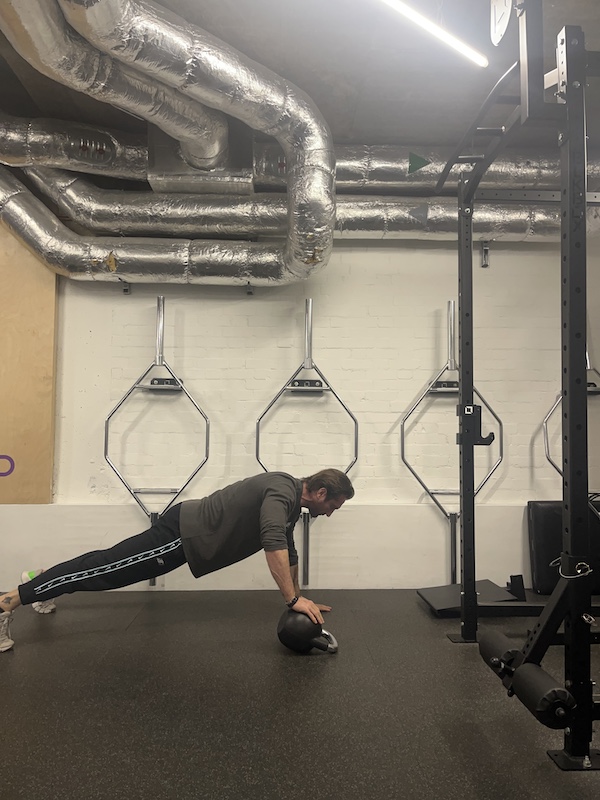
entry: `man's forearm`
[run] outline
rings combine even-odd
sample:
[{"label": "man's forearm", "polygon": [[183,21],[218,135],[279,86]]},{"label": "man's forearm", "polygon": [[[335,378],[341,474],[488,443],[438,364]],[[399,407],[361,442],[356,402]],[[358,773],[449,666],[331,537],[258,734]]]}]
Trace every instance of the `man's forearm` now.
[{"label": "man's forearm", "polygon": [[288,602],[297,596],[299,598],[293,606],[293,611],[305,614],[316,624],[323,624],[322,610],[330,610],[330,606],[319,606],[307,598],[301,595],[298,583],[298,566],[289,567],[289,554],[287,550],[278,550],[276,551],[264,551],[269,568],[286,602]]},{"label": "man's forearm", "polygon": [[289,602],[292,598],[296,596],[297,582],[292,576],[292,569],[289,564],[289,555],[287,550],[276,550],[274,551],[265,551],[266,560],[270,571],[282,594],[286,602]]},{"label": "man's forearm", "polygon": [[300,596],[301,590],[299,586],[298,571],[298,564],[290,566],[290,570],[296,596]]}]

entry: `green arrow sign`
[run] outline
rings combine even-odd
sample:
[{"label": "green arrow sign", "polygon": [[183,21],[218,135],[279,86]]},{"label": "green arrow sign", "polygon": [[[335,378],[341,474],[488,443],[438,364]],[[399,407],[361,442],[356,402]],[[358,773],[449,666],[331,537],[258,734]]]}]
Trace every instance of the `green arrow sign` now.
[{"label": "green arrow sign", "polygon": [[415,172],[430,164],[430,161],[420,156],[413,153],[409,152],[409,168],[408,173],[410,174]]}]

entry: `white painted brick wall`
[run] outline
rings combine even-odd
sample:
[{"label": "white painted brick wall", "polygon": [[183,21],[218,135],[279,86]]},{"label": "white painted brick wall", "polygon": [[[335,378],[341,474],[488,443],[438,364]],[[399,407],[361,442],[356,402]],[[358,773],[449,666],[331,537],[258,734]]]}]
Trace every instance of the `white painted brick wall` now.
[{"label": "white painted brick wall", "polygon": [[[94,534],[93,514],[102,506],[102,525],[122,514],[119,506],[127,506],[127,520],[138,515],[140,531],[147,520],[103,458],[104,418],[155,358],[156,295],[165,295],[165,359],[210,418],[210,459],[181,498],[203,495],[225,484],[260,471],[255,455],[255,420],[304,360],[304,299],[313,298],[313,360],[359,421],[359,460],[350,473],[358,493],[338,519],[318,522],[320,546],[312,552],[315,586],[416,586],[448,580],[447,524],[400,459],[400,418],[447,359],[446,302],[457,297],[457,256],[453,245],[387,243],[377,246],[337,245],[328,268],[305,283],[257,290],[251,295],[239,287],[133,286],[129,296],[116,285],[61,281],[55,503],[81,519],[87,505],[92,519],[85,526],[93,546],[107,538],[105,527]],[[529,499],[557,499],[560,495],[560,478],[545,458],[540,425],[560,387],[560,290],[558,249],[553,245],[492,247],[490,269],[474,268],[475,385],[504,423],[504,462],[477,497],[486,533],[478,542],[478,556],[488,577],[502,583],[510,573],[528,572],[524,508]],[[133,484],[159,486],[183,481],[203,454],[204,422],[182,406],[182,398],[143,395],[136,398],[111,427],[111,448]],[[284,397],[262,425],[261,454],[267,466],[303,475],[325,466],[346,467],[353,455],[352,425],[330,395]],[[439,397],[411,417],[407,432],[407,455],[431,488],[458,488],[455,400]],[[168,589],[271,586],[263,558],[255,559],[198,583],[182,570],[165,582]],[[31,559],[38,539],[46,560],[66,558],[63,514],[48,513],[48,524],[29,533]],[[600,489],[600,472],[594,443],[600,439],[600,399],[590,411],[591,489]],[[599,286],[594,269],[589,269],[590,353],[598,341]],[[497,444],[477,451],[477,480],[481,479],[498,454]],[[22,550],[11,550],[10,540],[0,579],[23,558]],[[592,243],[589,266],[598,264],[598,246]],[[484,410],[484,435],[496,425]],[[550,437],[560,460],[558,427]],[[13,506],[7,530],[17,536]],[[347,565],[363,560],[360,575]],[[456,510],[457,498],[446,498],[448,509]]]}]

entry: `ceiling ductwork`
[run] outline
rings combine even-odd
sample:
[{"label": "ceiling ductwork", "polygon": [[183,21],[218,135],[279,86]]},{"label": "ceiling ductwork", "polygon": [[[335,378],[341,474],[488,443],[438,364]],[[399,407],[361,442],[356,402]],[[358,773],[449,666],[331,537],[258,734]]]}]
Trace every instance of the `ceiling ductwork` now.
[{"label": "ceiling ductwork", "polygon": [[[250,194],[254,191],[281,193],[286,187],[286,163],[281,148],[275,144],[253,142],[252,156],[253,168],[188,171],[184,179],[175,166],[170,175],[156,179],[156,168],[148,162],[157,160],[156,151],[170,149],[168,156],[171,164],[181,163],[173,140],[159,133],[150,125],[148,138],[78,123],[38,119],[21,119],[0,112],[0,163],[15,167],[38,166],[56,167],[73,171],[149,182],[156,192],[165,191],[199,194]],[[381,195],[427,196],[434,194],[437,181],[451,154],[449,149],[422,149],[403,146],[350,146],[338,145],[334,147],[336,188],[338,193]],[[499,189],[556,191],[560,184],[559,148],[555,152],[519,151],[498,158],[488,169],[480,185],[480,189]],[[592,152],[588,158],[588,188],[590,192],[600,191],[600,161]],[[460,165],[453,167],[446,185],[446,191],[455,194],[460,174]],[[416,170],[411,169],[416,150],[425,164]]]},{"label": "ceiling ductwork", "polygon": [[54,272],[77,280],[120,281],[128,283],[161,282],[201,284],[225,284],[267,286],[288,283],[298,280],[298,275],[285,269],[280,262],[280,248],[276,246],[242,242],[83,236],[78,235],[65,226],[27,189],[4,167],[0,167],[0,221]]},{"label": "ceiling ductwork", "polygon": [[[101,189],[81,177],[68,172],[41,168],[30,168],[25,171],[32,184],[57,207],[60,215],[90,233],[105,235],[117,229],[126,236],[222,237],[238,238],[285,237],[287,209],[284,196],[278,194],[256,194],[251,197],[139,192]],[[422,198],[342,195],[337,198],[334,237],[340,239],[378,239],[455,241],[457,236],[458,212],[456,198]],[[560,237],[560,208],[553,202],[534,207],[521,204],[477,203],[474,212],[474,234],[477,240],[511,241],[558,241]],[[596,207],[590,207],[588,214],[589,235],[594,235],[600,228],[600,216]]]},{"label": "ceiling ductwork", "polygon": [[49,119],[24,120],[0,112],[0,162],[8,166],[22,167],[40,165],[145,182],[148,172],[148,148],[139,136],[118,133],[75,122],[65,123]]},{"label": "ceiling ductwork", "polygon": [[223,115],[185,98],[178,92],[158,82],[150,80],[131,68],[98,51],[66,25],[64,18],[55,0],[3,0],[0,4],[0,28],[16,51],[41,73],[56,81],[149,121],[180,142],[182,154],[189,163],[198,168],[209,168],[222,162],[227,152],[227,126]]},{"label": "ceiling ductwork", "polygon": [[[23,169],[25,185],[13,170],[0,167],[0,220],[53,271],[77,280],[274,285],[306,279],[328,262],[334,236],[339,239],[457,241],[457,198],[434,196],[437,181],[451,153],[449,148],[413,148],[388,145],[333,145],[327,125],[309,98],[301,90],[209,34],[158,5],[144,0],[1,0],[0,27],[16,51],[37,70],[55,81],[147,121],[145,136],[80,123],[47,119],[23,119],[0,113],[0,163]],[[481,241],[559,241],[561,212],[556,201],[536,204],[476,202],[474,212],[474,236]],[[489,169],[479,189],[557,191],[561,183],[557,151],[502,155]],[[600,162],[591,155],[588,170],[590,191],[600,190]],[[589,206],[587,231],[591,237],[600,233],[598,206]],[[454,168],[445,190],[457,185],[460,167]],[[242,154],[232,146],[244,135]],[[139,191],[125,184],[139,181]]]},{"label": "ceiling ductwork", "polygon": [[93,45],[148,76],[166,84],[199,102],[227,113],[254,129],[275,138],[283,149],[287,166],[288,236],[282,252],[282,259],[286,269],[303,277],[326,264],[331,252],[335,214],[334,159],[333,145],[328,127],[310,99],[296,87],[252,61],[201,29],[149,2],[127,2],[107,0],[72,2],[64,0],[60,6],[68,22]]},{"label": "ceiling ductwork", "polygon": [[[409,196],[434,194],[439,177],[453,153],[449,148],[432,149],[420,147],[335,145],[337,193],[359,193],[388,194],[401,192]],[[559,147],[553,151],[511,152],[510,156],[502,155],[489,167],[479,185],[480,189],[495,189],[499,187],[528,190],[556,190],[560,185]],[[285,186],[285,165],[281,150],[276,144],[256,142],[253,151],[254,186],[262,189],[279,190]],[[589,191],[600,191],[600,160],[591,153],[588,163]],[[455,192],[464,165],[455,165],[450,172],[446,185],[446,192]]]}]

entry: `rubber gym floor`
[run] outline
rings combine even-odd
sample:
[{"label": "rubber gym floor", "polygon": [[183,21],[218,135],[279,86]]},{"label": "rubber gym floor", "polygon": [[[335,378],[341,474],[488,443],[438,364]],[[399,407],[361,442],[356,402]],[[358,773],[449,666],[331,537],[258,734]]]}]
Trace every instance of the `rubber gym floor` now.
[{"label": "rubber gym floor", "polygon": [[[342,798],[346,800],[503,800],[516,794],[523,800],[596,800],[600,795],[600,772],[562,772],[545,751],[563,748],[563,733],[542,727],[516,698],[508,698],[498,678],[482,662],[475,644],[453,644],[445,634],[459,632],[459,619],[437,619],[412,590],[308,591],[311,599],[334,606],[324,625],[339,639],[339,653],[294,654],[279,643],[275,630],[282,608],[278,592],[116,592],[59,597],[57,614],[42,616],[25,607],[16,612],[13,626],[14,650],[0,654],[2,745],[1,800],[42,797],[52,800],[294,800]],[[521,644],[533,619],[508,617],[480,620],[480,630],[494,625]],[[551,647],[543,662],[545,669],[563,682],[562,647]],[[597,674],[598,658],[593,652],[593,678]]]}]

